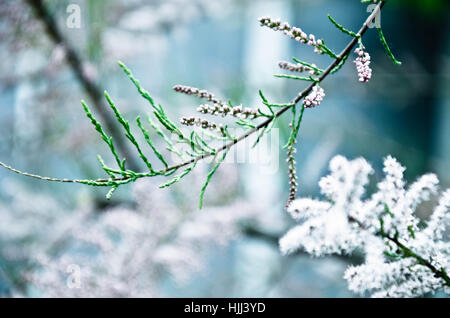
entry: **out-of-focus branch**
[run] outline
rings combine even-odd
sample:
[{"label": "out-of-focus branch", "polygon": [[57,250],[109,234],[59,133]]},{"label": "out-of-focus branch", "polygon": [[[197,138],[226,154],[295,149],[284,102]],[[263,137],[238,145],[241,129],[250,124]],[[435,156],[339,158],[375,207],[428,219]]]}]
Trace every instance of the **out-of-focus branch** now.
[{"label": "out-of-focus branch", "polygon": [[[242,226],[241,231],[247,238],[252,238],[260,240],[272,245],[278,246],[280,237],[279,235],[267,232],[260,229],[256,227],[250,226]],[[353,264],[361,264],[364,259],[361,254],[356,253],[348,255],[334,255],[334,257],[344,260],[346,262]],[[302,255],[311,255],[300,249],[291,255],[295,256]]]},{"label": "out-of-focus branch", "polygon": [[88,76],[83,69],[84,62],[80,56],[64,36],[60,30],[54,18],[45,4],[43,0],[25,0],[34,10],[37,18],[42,21],[45,26],[46,31],[48,35],[55,44],[61,45],[66,53],[66,59],[83,88],[89,96],[92,101],[96,111],[102,119],[114,140],[120,153],[127,159],[128,167],[133,170],[137,169],[139,166],[131,152],[127,143],[115,121],[107,110],[107,106],[103,101],[103,94],[102,90],[95,81]]}]

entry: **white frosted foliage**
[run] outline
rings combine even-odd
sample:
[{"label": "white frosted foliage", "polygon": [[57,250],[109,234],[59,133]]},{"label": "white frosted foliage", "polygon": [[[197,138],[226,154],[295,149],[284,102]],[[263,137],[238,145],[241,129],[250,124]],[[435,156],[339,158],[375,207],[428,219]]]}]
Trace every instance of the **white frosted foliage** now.
[{"label": "white frosted foliage", "polygon": [[369,182],[369,177],[374,171],[367,161],[361,158],[350,161],[341,156],[335,156],[330,163],[330,174],[319,181],[322,194],[326,197],[323,201],[306,198],[300,198],[292,202],[288,210],[292,217],[300,223],[280,239],[280,249],[285,255],[301,249],[315,256],[334,254],[350,253],[356,249],[365,251],[365,262],[361,265],[349,267],[344,275],[350,290],[363,295],[369,294],[374,297],[414,297],[438,291],[450,292],[450,281],[447,274],[450,270],[450,243],[445,238],[445,231],[450,222],[450,189],[443,192],[432,214],[423,226],[415,213],[421,203],[430,199],[438,194],[438,178],[433,174],[425,174],[407,188],[403,175],[405,169],[394,157],[388,156],[384,162],[384,177],[377,185],[377,191],[370,196],[366,195],[365,187]]}]

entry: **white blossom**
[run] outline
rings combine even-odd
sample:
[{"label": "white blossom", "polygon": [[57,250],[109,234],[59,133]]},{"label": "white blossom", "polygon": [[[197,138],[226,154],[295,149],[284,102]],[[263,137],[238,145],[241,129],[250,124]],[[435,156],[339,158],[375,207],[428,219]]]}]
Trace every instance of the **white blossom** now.
[{"label": "white blossom", "polygon": [[297,72],[301,73],[305,71],[307,71],[311,76],[314,75],[320,75],[320,73],[317,68],[317,65],[313,64],[311,64],[312,67],[298,63],[296,63],[296,64],[284,61],[280,61],[282,62],[279,62],[279,68],[287,70],[293,72]]},{"label": "white blossom", "polygon": [[327,200],[322,201],[309,198],[301,198],[293,201],[288,210],[292,217],[301,223],[289,231],[280,241],[280,249],[285,254],[294,252],[301,249],[315,256],[320,256],[333,253],[352,253],[356,248],[365,252],[365,264],[349,267],[344,275],[350,290],[365,295],[370,294],[374,297],[414,297],[438,291],[450,292],[450,280],[447,274],[450,270],[450,243],[443,239],[443,234],[450,222],[450,189],[444,191],[436,208],[424,226],[420,225],[419,219],[414,213],[420,204],[438,193],[438,178],[433,174],[426,174],[407,188],[403,176],[405,168],[389,155],[384,162],[385,178],[377,184],[377,191],[368,198],[365,194],[365,188],[373,171],[372,167],[362,158],[350,161],[340,155],[330,161],[330,174],[320,180],[319,185]]},{"label": "white blossom", "polygon": [[310,108],[318,106],[321,102],[325,96],[324,89],[317,85],[315,85],[312,89],[308,96],[306,96],[303,102],[304,106],[308,108]]},{"label": "white blossom", "polygon": [[358,56],[355,60],[354,62],[356,66],[357,71],[359,80],[360,82],[365,83],[369,81],[371,79],[372,75],[372,70],[370,66],[371,62],[371,58],[369,54],[362,49],[358,47],[355,51],[355,52]]},{"label": "white blossom", "polygon": [[305,33],[301,28],[295,27],[291,27],[288,22],[283,22],[279,19],[273,19],[267,16],[263,16],[258,19],[261,25],[269,28],[275,31],[280,31],[296,41],[300,43],[308,45],[314,47],[314,52],[318,54],[323,54],[324,50],[323,46],[324,44],[322,39],[316,39],[315,35]]},{"label": "white blossom", "polygon": [[[9,246],[11,251],[0,250],[5,255],[10,259],[14,256],[20,261],[27,260],[33,264],[32,268],[18,269],[27,283],[38,291],[39,295],[50,297],[151,297],[163,295],[160,288],[165,279],[171,279],[175,282],[181,284],[188,281],[194,272],[199,272],[204,269],[204,264],[211,249],[227,245],[241,234],[240,222],[253,222],[261,208],[254,204],[235,202],[228,206],[210,207],[200,213],[196,211],[185,211],[175,204],[168,192],[163,190],[153,191],[154,185],[150,180],[143,180],[134,185],[133,194],[135,205],[131,206],[122,205],[108,208],[100,212],[89,206],[71,211],[63,212],[65,209],[57,204],[55,200],[48,196],[26,193],[19,186],[7,185],[14,195],[11,206],[0,204],[0,214],[2,218],[0,225],[0,242],[5,242],[4,246]],[[217,190],[218,195],[223,195],[227,188]],[[33,197],[34,204],[30,206],[30,197]],[[15,256],[18,251],[24,254]],[[75,272],[68,270],[75,267]],[[81,285],[77,289],[77,282]]]}]

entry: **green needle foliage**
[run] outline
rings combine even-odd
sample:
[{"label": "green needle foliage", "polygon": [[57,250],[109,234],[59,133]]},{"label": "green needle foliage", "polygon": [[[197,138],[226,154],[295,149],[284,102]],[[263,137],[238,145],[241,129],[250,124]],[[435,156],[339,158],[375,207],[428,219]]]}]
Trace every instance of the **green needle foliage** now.
[{"label": "green needle foliage", "polygon": [[140,128],[144,136],[147,143],[153,151],[157,158],[162,162],[166,169],[167,167],[168,169],[168,165],[167,163],[160,152],[157,150],[150,138],[150,137],[149,133],[147,129],[143,127],[140,117],[138,116],[136,119],[138,127]]},{"label": "green needle foliage", "polygon": [[108,137],[104,131],[101,125],[92,114],[89,108],[86,103],[82,100],[82,105],[88,118],[90,119],[96,130],[101,136],[104,141],[106,142],[115,158],[118,165],[121,170],[125,170],[125,162],[120,160],[116,150],[114,146],[112,137]]},{"label": "green needle foliage", "polygon": [[382,30],[381,27],[379,27],[377,28],[380,40],[382,43],[389,57],[390,57],[394,64],[399,65],[403,64],[395,58],[385,38]]},{"label": "green needle foliage", "polygon": [[[117,165],[117,168],[109,167],[99,154],[98,159],[101,167],[106,174],[107,178],[88,180],[51,178],[23,172],[1,162],[1,166],[18,174],[46,181],[82,184],[99,187],[111,187],[106,196],[108,200],[121,185],[131,183],[141,178],[160,176],[168,177],[180,170],[183,171],[158,187],[165,188],[177,183],[195,169],[198,162],[209,157],[216,159],[200,191],[199,208],[202,208],[206,189],[216,171],[224,161],[229,149],[239,142],[254,134],[258,137],[252,146],[256,146],[264,135],[271,132],[277,118],[286,113],[291,113],[290,135],[285,146],[288,150],[290,189],[290,201],[295,194],[297,185],[295,173],[295,145],[306,109],[319,105],[325,93],[319,85],[327,77],[339,71],[345,64],[357,44],[363,51],[362,37],[368,29],[368,25],[387,1],[379,1],[376,10],[369,15],[359,31],[355,32],[347,29],[330,16],[327,17],[336,28],[352,38],[348,45],[338,54],[327,47],[323,39],[318,40],[312,35],[308,35],[298,28],[291,28],[288,23],[283,23],[263,16],[260,20],[261,24],[276,31],[283,31],[301,44],[307,44],[313,47],[316,53],[327,55],[332,60],[329,66],[323,69],[312,63],[293,58],[294,64],[283,62],[279,65],[287,70],[300,72],[309,71],[309,76],[302,76],[279,74],[275,77],[305,81],[310,84],[289,102],[279,103],[270,103],[261,90],[259,92],[262,104],[262,108],[252,109],[233,105],[230,100],[227,104],[209,92],[186,86],[177,85],[173,90],[208,100],[213,105],[203,105],[198,109],[201,114],[231,116],[236,118],[235,125],[243,127],[246,131],[242,136],[231,136],[228,125],[218,124],[202,118],[181,118],[180,123],[187,126],[196,126],[187,134],[174,121],[170,119],[161,105],[157,104],[148,91],[144,89],[127,66],[121,62],[117,63],[142,97],[149,103],[151,111],[145,124],[138,115],[136,119],[137,127],[155,157],[162,165],[161,169],[156,169],[146,155],[134,134],[130,123],[121,113],[109,94],[105,90],[105,97],[114,114],[117,121],[122,127],[125,135],[135,148],[139,157],[146,166],[147,171],[139,172],[127,170],[125,159],[119,158],[112,139],[107,134],[101,124],[94,116],[86,103],[82,101],[83,109],[102,139],[107,145]],[[387,44],[382,31],[378,29],[381,41],[389,56],[397,64],[401,64],[394,57]],[[359,57],[358,63],[367,68],[364,58],[368,53],[363,52]],[[175,154],[178,162],[171,162],[164,156],[170,153]],[[159,143],[165,144],[165,149],[160,149]],[[152,138],[154,134],[157,138],[158,142]]]},{"label": "green needle foliage", "polygon": [[353,37],[359,37],[358,34],[357,34],[352,31],[348,30],[341,25],[330,16],[332,15],[328,15],[328,19],[341,31],[346,34]]},{"label": "green needle foliage", "polygon": [[215,166],[214,166],[208,174],[205,182],[201,189],[199,203],[199,209],[202,209],[203,204],[203,200],[205,192],[206,189],[213,175],[219,167],[222,162],[224,161],[228,151],[224,150],[222,156]]},{"label": "green needle foliage", "polygon": [[140,157],[146,165],[151,172],[155,172],[154,171],[151,164],[147,158],[143,153],[139,144],[132,133],[130,127],[129,122],[123,118],[123,117],[117,108],[107,92],[105,91],[104,93],[106,98],[114,113],[119,123],[122,125],[126,132],[125,135],[135,147]]}]

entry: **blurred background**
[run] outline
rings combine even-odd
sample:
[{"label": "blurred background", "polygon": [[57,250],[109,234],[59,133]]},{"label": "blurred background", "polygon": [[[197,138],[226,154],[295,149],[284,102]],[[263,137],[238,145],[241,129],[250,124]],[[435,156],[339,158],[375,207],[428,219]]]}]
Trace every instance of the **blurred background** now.
[{"label": "blurred background", "polygon": [[[129,168],[144,169],[102,100],[103,89],[107,89],[126,117],[132,120],[140,113],[143,117],[150,109],[117,65],[118,59],[127,64],[144,86],[173,118],[194,115],[198,100],[172,92],[173,85],[182,84],[206,89],[223,98],[245,106],[259,106],[258,89],[262,89],[270,101],[290,101],[305,86],[301,82],[274,78],[281,60],[288,61],[294,56],[324,68],[331,62],[326,56],[319,56],[280,33],[259,26],[258,17],[265,15],[281,19],[325,39],[332,49],[339,52],[350,39],[329,24],[327,13],[349,29],[357,31],[367,15],[367,6],[356,0],[147,0],[0,1],[0,160],[22,170],[46,176],[66,178],[97,178],[104,177],[96,159],[98,153],[111,163],[108,151],[84,114],[79,100],[86,100],[95,115],[115,139],[120,153],[127,157]],[[258,164],[224,165],[213,178],[206,194],[205,210],[197,211],[197,197],[207,171],[206,164],[169,190],[157,189],[162,180],[145,180],[120,188],[109,202],[105,199],[106,189],[96,189],[81,185],[52,184],[15,175],[4,169],[0,169],[0,295],[7,297],[93,297],[169,296],[182,297],[352,297],[342,276],[347,265],[361,262],[361,255],[315,259],[305,254],[282,256],[278,249],[278,239],[292,224],[283,208],[288,195],[287,172],[284,162],[285,151],[281,150],[273,160],[280,163],[276,173],[264,173]],[[354,65],[350,60],[340,72],[322,83],[327,95],[320,107],[306,111],[298,142],[297,163],[301,196],[318,196],[317,181],[327,173],[327,162],[337,153],[353,158],[363,155],[374,167],[380,180],[383,157],[391,154],[407,167],[406,178],[411,181],[426,172],[437,172],[443,188],[450,186],[450,85],[450,47],[448,2],[444,0],[416,1],[392,0],[384,8],[381,21],[388,43],[402,66],[395,66],[387,56],[374,29],[368,31],[363,42],[372,57],[373,78],[367,85],[358,82]],[[287,117],[278,122],[280,144],[286,141],[288,134]],[[79,9],[80,27],[69,17]]]}]

